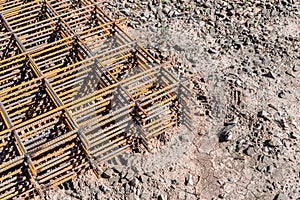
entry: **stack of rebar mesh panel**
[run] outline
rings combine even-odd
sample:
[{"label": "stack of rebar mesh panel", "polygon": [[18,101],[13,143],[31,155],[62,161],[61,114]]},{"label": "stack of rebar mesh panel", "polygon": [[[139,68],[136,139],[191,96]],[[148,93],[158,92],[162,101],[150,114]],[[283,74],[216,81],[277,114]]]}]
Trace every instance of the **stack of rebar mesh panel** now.
[{"label": "stack of rebar mesh panel", "polygon": [[173,126],[183,122],[190,125],[191,117],[187,106],[190,98],[188,88],[156,60],[123,30],[119,22],[111,19],[102,11],[102,4],[88,0],[54,0],[42,1],[0,0],[0,146],[0,199],[27,198],[29,199],[39,195],[43,198],[44,191],[69,180],[91,167],[99,178],[101,171],[98,164],[138,145],[148,148],[149,140],[163,133]]}]

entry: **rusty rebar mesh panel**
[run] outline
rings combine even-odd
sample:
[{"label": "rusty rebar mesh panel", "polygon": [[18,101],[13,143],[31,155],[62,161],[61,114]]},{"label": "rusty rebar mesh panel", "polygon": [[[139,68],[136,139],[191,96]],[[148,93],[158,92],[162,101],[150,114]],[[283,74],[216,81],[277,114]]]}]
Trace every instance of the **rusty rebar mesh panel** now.
[{"label": "rusty rebar mesh panel", "polygon": [[182,123],[191,126],[191,112],[188,108],[189,100],[189,88],[156,60],[122,29],[122,20],[112,20],[102,10],[102,4],[89,0],[74,1],[70,0],[0,0],[0,199],[13,199],[18,198],[32,199],[39,194],[43,199],[44,191],[63,183],[91,168],[99,176],[101,171],[98,164],[138,145],[143,146],[147,149],[149,140],[163,133],[172,127]]}]

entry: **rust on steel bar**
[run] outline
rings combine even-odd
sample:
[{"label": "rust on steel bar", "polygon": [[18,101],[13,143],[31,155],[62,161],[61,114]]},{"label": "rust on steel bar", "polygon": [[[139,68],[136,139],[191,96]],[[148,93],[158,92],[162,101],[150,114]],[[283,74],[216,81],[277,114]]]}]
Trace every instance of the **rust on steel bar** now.
[{"label": "rust on steel bar", "polygon": [[191,110],[187,107],[192,103],[191,92],[185,82],[175,76],[136,41],[128,35],[124,28],[124,19],[111,19],[104,11],[105,7],[101,1],[83,0],[79,1],[65,0],[34,0],[30,1],[6,0],[0,6],[0,164],[0,199],[31,199],[37,196],[43,197],[46,190],[58,186],[91,168],[99,179],[102,172],[100,164],[126,151],[139,147],[150,151],[149,142],[173,127],[182,124],[190,126],[192,119]]}]

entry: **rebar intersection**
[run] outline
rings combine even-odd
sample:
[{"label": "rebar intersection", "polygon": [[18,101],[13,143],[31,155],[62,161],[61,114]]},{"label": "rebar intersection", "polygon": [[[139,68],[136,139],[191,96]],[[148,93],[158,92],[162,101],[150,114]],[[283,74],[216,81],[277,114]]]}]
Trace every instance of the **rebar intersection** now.
[{"label": "rebar intersection", "polygon": [[165,67],[164,67],[124,31],[121,26],[122,20],[112,20],[103,11],[102,4],[88,0],[75,1],[69,0],[26,1],[16,0],[0,0],[0,108],[0,199],[31,198],[37,195],[44,196],[44,191],[69,180],[91,167],[99,178],[101,173],[98,163],[103,162],[133,147],[141,145],[148,149],[149,140],[163,133],[170,128],[181,123],[191,126],[191,112],[188,107],[190,100],[189,89]]}]

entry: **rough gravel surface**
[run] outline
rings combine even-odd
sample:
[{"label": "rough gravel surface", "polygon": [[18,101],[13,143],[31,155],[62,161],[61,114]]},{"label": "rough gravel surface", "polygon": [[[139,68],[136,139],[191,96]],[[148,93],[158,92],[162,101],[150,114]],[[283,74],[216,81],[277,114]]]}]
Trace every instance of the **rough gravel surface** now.
[{"label": "rough gravel surface", "polygon": [[174,73],[190,81],[197,103],[195,107],[195,126],[191,132],[185,126],[172,131],[153,143],[153,151],[137,153],[129,152],[110,161],[103,166],[105,178],[99,180],[90,172],[61,186],[59,190],[51,191],[47,194],[47,199],[150,199],[169,200],[184,199],[188,200],[205,199],[230,199],[234,200],[275,199],[279,200],[300,199],[300,136],[299,132],[300,116],[300,59],[299,45],[300,41],[299,10],[299,2],[292,0],[237,0],[233,1],[223,0],[206,1],[200,0],[152,0],[112,0],[106,2],[106,11],[115,19],[124,17],[128,18],[127,30],[157,58],[174,66]]}]

